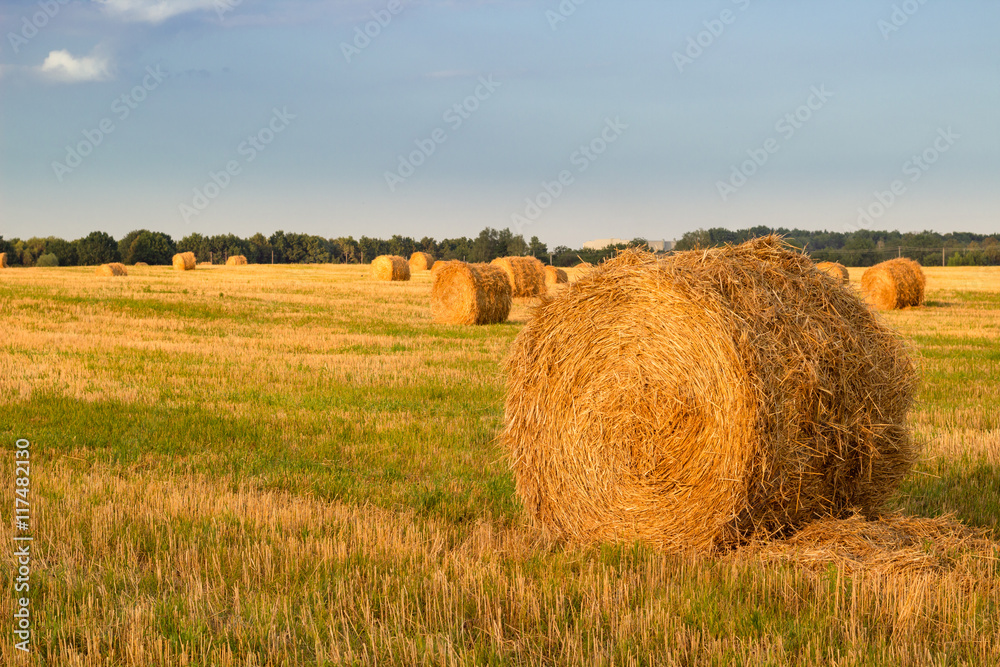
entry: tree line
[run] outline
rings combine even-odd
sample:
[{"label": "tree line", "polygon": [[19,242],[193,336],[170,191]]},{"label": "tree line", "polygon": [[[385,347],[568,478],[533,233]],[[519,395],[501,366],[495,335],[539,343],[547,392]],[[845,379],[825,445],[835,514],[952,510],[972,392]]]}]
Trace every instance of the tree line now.
[{"label": "tree line", "polygon": [[722,228],[702,229],[686,233],[676,245],[675,250],[686,250],[741,243],[750,239],[771,234],[780,234],[793,246],[804,250],[816,261],[835,261],[847,266],[870,266],[895,257],[907,257],[927,266],[1000,265],[1000,234],[989,235],[961,232],[943,234],[931,231],[911,232],[861,230],[849,232],[812,231],[761,226],[734,231]]},{"label": "tree line", "polygon": [[[111,262],[169,265],[175,252],[193,252],[199,262],[224,263],[229,256],[242,255],[254,264],[367,263],[383,253],[408,257],[416,250],[431,253],[436,259],[487,262],[502,256],[529,255],[557,266],[571,266],[583,261],[595,264],[629,246],[645,246],[644,238],[596,251],[558,246],[551,249],[534,235],[528,241],[506,229],[498,230],[486,227],[474,238],[465,237],[437,240],[427,236],[418,240],[397,234],[388,239],[352,236],[333,238],[279,231],[268,236],[258,233],[246,238],[230,234],[209,236],[193,233],[175,242],[170,235],[143,229],[132,231],[119,240],[98,230],[71,242],[54,236],[6,240],[0,235],[0,252],[6,253],[9,266],[89,266]],[[869,266],[896,256],[910,257],[924,265],[1000,265],[1000,236],[960,232],[944,234],[928,231],[917,233],[863,230],[839,233],[759,226],[735,231],[722,228],[701,229],[684,234],[674,250],[686,250],[731,244],[774,233],[782,235],[792,245],[809,253],[817,261],[837,261],[848,266]]]},{"label": "tree line", "polygon": [[0,252],[7,253],[8,264],[15,266],[84,266],[115,262],[131,265],[141,261],[151,265],[170,265],[175,252],[194,252],[198,262],[224,263],[229,256],[244,255],[251,264],[369,263],[377,256],[387,254],[408,257],[416,251],[428,252],[437,259],[488,262],[498,257],[531,255],[547,263],[551,262],[558,266],[569,266],[584,261],[597,263],[625,246],[614,246],[598,251],[557,247],[550,249],[534,235],[528,241],[506,229],[484,228],[476,238],[461,237],[438,241],[427,236],[420,239],[397,235],[384,239],[363,236],[356,240],[352,236],[333,238],[279,231],[268,236],[258,233],[246,238],[230,234],[210,236],[193,233],[176,242],[169,234],[142,229],[133,231],[118,240],[105,232],[95,231],[85,237],[70,241],[55,237],[0,240]]}]

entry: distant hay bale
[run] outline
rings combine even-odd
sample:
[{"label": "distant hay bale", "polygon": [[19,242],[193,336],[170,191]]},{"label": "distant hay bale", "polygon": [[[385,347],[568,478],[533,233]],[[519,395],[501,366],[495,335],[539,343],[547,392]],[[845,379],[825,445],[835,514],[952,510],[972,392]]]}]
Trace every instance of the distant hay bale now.
[{"label": "distant hay bale", "polygon": [[545,274],[544,267],[538,259],[533,257],[505,257],[494,259],[491,264],[501,269],[507,276],[512,288],[512,297],[517,298],[532,297],[544,294],[546,290]]},{"label": "distant hay bale", "polygon": [[428,253],[422,252],[416,252],[411,255],[409,261],[410,271],[423,271],[432,270],[432,268],[435,263],[434,257]]},{"label": "distant hay bale", "polygon": [[193,252],[186,252],[175,254],[172,259],[173,268],[176,270],[183,271],[194,270],[197,264],[196,258]]},{"label": "distant hay bale", "polygon": [[916,370],[900,337],[883,325],[850,288],[817,273],[808,257],[792,251],[776,237],[765,237],[739,246],[677,253],[662,259],[640,250],[627,250],[541,303],[515,341],[505,366],[508,376],[504,426],[500,439],[510,458],[518,494],[530,518],[550,536],[574,542],[642,540],[668,551],[710,551],[766,536],[787,534],[819,517],[874,513],[909,471],[918,453],[904,420],[916,390]]},{"label": "distant hay bale", "polygon": [[8,267],[7,258],[7,254],[5,253],[0,253],[0,269],[4,269]]},{"label": "distant hay bale", "polygon": [[508,277],[501,268],[488,264],[471,264],[452,260],[436,272],[432,288],[432,311],[435,322],[446,324],[476,325],[501,323],[507,320],[511,307],[511,287]]},{"label": "distant hay bale", "polygon": [[126,267],[120,263],[108,263],[97,267],[95,274],[98,276],[107,277],[124,276],[128,275]]},{"label": "distant hay bale", "polygon": [[890,310],[918,306],[923,303],[926,280],[921,267],[918,263],[907,258],[899,258],[880,263],[864,271],[861,282],[862,292],[866,301],[875,308],[882,310]]},{"label": "distant hay bale", "polygon": [[552,266],[544,266],[545,276],[545,284],[548,286],[559,284],[564,284],[569,282],[567,273],[563,269]]},{"label": "distant hay bale", "polygon": [[591,269],[593,268],[593,264],[586,262],[581,262],[573,267],[573,268],[578,269]]},{"label": "distant hay bale", "polygon": [[235,255],[229,257],[226,262],[226,266],[244,266],[248,264],[246,257],[242,255]]},{"label": "distant hay bale", "polygon": [[816,264],[816,268],[836,278],[840,279],[845,283],[849,283],[849,272],[847,268],[838,262],[823,261]]},{"label": "distant hay bale", "polygon": [[144,262],[137,262],[133,265],[136,267],[143,267],[148,266],[148,263]]},{"label": "distant hay bale", "polygon": [[409,263],[404,258],[399,256],[383,255],[376,258],[372,263],[371,268],[372,276],[375,280],[386,281],[409,281],[411,276]]},{"label": "distant hay bale", "polygon": [[211,266],[214,264],[210,261],[204,261],[196,264],[199,266]]}]

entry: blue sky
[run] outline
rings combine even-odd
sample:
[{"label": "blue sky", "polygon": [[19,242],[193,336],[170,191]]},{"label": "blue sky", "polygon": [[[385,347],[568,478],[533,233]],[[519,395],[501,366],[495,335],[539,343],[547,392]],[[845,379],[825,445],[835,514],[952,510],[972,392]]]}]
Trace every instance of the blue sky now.
[{"label": "blue sky", "polygon": [[535,236],[552,246],[608,237],[672,239],[698,227],[767,225],[845,231],[859,227],[996,233],[1000,206],[1000,3],[987,0],[792,2],[749,0],[670,2],[579,0],[360,1],[160,0],[0,2],[0,236],[51,235],[76,238],[98,228],[119,237],[135,228],[150,228],[174,235],[295,231],[328,236],[472,236],[487,225]]}]

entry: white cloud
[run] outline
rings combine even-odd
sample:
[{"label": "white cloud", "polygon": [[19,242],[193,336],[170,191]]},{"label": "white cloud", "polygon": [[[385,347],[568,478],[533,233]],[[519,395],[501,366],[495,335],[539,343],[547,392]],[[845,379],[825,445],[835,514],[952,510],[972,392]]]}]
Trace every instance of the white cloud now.
[{"label": "white cloud", "polygon": [[95,0],[103,5],[106,11],[127,21],[158,23],[177,15],[193,11],[206,10],[216,10],[221,6],[231,6],[237,3],[232,0]]},{"label": "white cloud", "polygon": [[48,77],[57,80],[67,82],[101,81],[111,77],[110,63],[108,58],[96,55],[75,57],[66,50],[50,51],[39,70]]}]

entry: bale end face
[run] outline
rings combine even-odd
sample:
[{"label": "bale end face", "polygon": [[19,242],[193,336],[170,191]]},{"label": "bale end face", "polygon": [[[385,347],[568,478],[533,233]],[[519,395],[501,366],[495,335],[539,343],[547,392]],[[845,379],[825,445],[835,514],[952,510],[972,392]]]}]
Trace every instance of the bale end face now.
[{"label": "bale end face", "polygon": [[484,264],[469,264],[462,262],[452,261],[443,264],[435,273],[432,289],[432,310],[435,322],[446,324],[471,325],[496,324],[507,320],[511,307],[511,288],[506,274],[495,266]]},{"label": "bale end face", "polygon": [[95,275],[103,277],[109,277],[126,276],[128,275],[126,267],[120,263],[107,263],[96,268]]},{"label": "bale end face", "polygon": [[434,257],[428,253],[422,252],[414,252],[411,256],[408,262],[412,273],[414,271],[423,271],[432,270],[435,263]]},{"label": "bale end face", "polygon": [[7,254],[5,253],[0,253],[0,269],[3,269],[8,268],[7,258]]},{"label": "bale end face", "polygon": [[197,264],[196,258],[193,252],[186,252],[175,254],[172,259],[172,265],[175,270],[184,271],[194,270]]},{"label": "bale end face", "polygon": [[849,288],[816,272],[811,261],[770,237],[735,247],[676,254],[662,260],[641,251],[626,251],[540,304],[515,341],[506,364],[508,381],[502,442],[510,457],[518,493],[529,515],[552,536],[574,542],[643,540],[668,551],[713,550],[765,535],[788,533],[820,516],[875,511],[908,471],[917,454],[904,421],[915,391],[915,368],[898,336],[884,327]]},{"label": "bale end face", "polygon": [[907,258],[898,258],[875,265],[864,272],[861,283],[862,291],[865,299],[871,306],[880,310],[889,310],[920,306],[924,302],[926,280],[921,267],[918,263]]},{"label": "bale end face", "polygon": [[565,284],[569,282],[568,275],[565,270],[552,266],[545,266],[545,282],[547,286],[551,286],[561,284]]},{"label": "bale end face", "polygon": [[411,277],[410,268],[408,261],[402,257],[398,256],[384,255],[376,258],[372,263],[371,268],[371,274],[373,279],[383,281],[409,281]]},{"label": "bale end face", "polygon": [[850,280],[848,268],[837,262],[820,262],[815,265],[817,269],[833,277],[841,280],[845,283],[849,283]]}]

